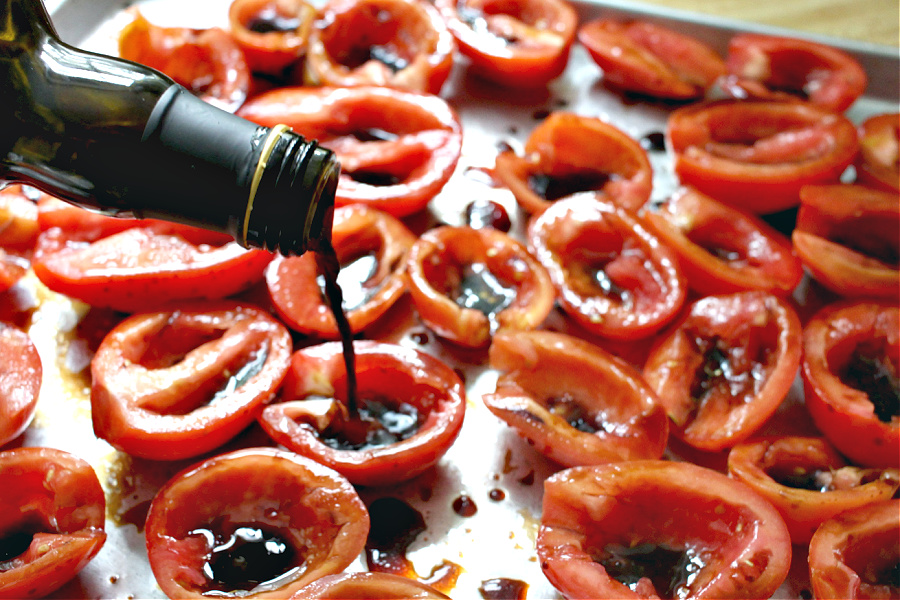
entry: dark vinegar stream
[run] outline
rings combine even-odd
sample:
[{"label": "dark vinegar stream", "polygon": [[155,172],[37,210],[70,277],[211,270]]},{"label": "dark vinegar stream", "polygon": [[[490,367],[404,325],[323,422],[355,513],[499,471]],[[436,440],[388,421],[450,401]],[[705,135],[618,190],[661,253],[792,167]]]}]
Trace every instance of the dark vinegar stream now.
[{"label": "dark vinegar stream", "polygon": [[337,279],[340,268],[340,262],[333,247],[329,244],[323,244],[316,252],[318,268],[324,279],[324,292],[337,325],[341,340],[347,379],[347,409],[351,419],[358,419],[357,383],[356,379],[355,356],[353,345],[353,335],[349,322],[343,309],[343,294]]}]

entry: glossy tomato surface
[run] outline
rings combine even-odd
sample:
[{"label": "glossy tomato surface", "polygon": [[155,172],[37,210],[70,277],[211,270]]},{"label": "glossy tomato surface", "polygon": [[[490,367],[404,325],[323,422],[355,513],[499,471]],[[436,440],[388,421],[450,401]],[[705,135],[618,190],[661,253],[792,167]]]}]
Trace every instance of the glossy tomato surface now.
[{"label": "glossy tomato surface", "polygon": [[512,150],[505,150],[497,155],[493,174],[512,191],[519,205],[528,213],[540,213],[556,201],[570,196],[591,197],[610,202],[636,212],[649,198],[652,190],[652,168],[647,153],[636,140],[613,125],[600,119],[566,112],[553,112],[531,132],[521,155]]},{"label": "glossy tomato surface", "polygon": [[3,541],[3,557],[0,572],[0,598],[39,598],[51,593],[71,579],[97,554],[105,542],[105,497],[96,474],[87,462],[67,452],[50,448],[27,447],[0,452],[0,488],[4,489],[0,501],[0,537]]},{"label": "glossy tomato surface", "polygon": [[427,231],[415,242],[408,255],[406,272],[411,296],[417,312],[426,325],[440,336],[464,347],[481,348],[486,346],[495,332],[505,330],[529,330],[540,326],[553,307],[555,293],[550,277],[544,267],[530,255],[525,246],[507,234],[492,228],[480,229],[444,226]]},{"label": "glossy tomato surface", "polygon": [[360,572],[326,576],[297,591],[290,600],[332,599],[336,600],[345,599],[363,600],[368,599],[419,599],[448,600],[448,596],[426,584],[403,576],[377,572]]},{"label": "glossy tomato surface", "polygon": [[808,544],[816,529],[825,521],[842,512],[883,500],[889,500],[900,487],[900,476],[897,469],[867,469],[850,466],[826,439],[815,437],[785,436],[753,440],[739,444],[732,448],[728,457],[728,472],[730,476],[746,484],[775,506],[784,519],[794,544]]},{"label": "glossy tomato surface", "polygon": [[827,306],[816,313],[804,328],[802,373],[805,392],[805,403],[816,425],[839,451],[858,464],[867,466],[896,467],[900,464],[900,412],[898,400],[898,366],[900,362],[900,321],[897,304],[860,300],[841,302]]},{"label": "glossy tomato surface", "polygon": [[540,452],[563,466],[602,464],[615,461],[660,458],[666,447],[668,436],[668,419],[664,409],[636,369],[588,342],[559,333],[535,331],[531,332],[501,332],[494,336],[490,350],[490,365],[500,373],[495,392],[483,395],[482,400],[491,412],[514,428]]},{"label": "glossy tomato surface", "polygon": [[262,310],[249,305],[222,302],[183,306],[179,310],[137,314],[123,321],[105,336],[91,362],[91,404],[94,433],[115,447],[131,455],[158,460],[170,460],[195,456],[220,446],[254,422],[262,407],[273,398],[287,372],[292,350],[290,334],[281,323]]},{"label": "glossy tomato surface", "polygon": [[50,289],[98,307],[106,307],[129,313],[157,309],[168,304],[192,300],[221,298],[241,291],[262,279],[264,270],[274,255],[261,250],[244,250],[229,236],[183,225],[149,219],[141,220],[106,217],[51,199],[40,203],[39,210],[41,233],[37,241],[32,266],[37,277]]},{"label": "glossy tomato surface", "polygon": [[806,184],[836,183],[843,172],[854,160],[859,146],[855,125],[844,116],[805,102],[749,101],[722,101],[679,108],[670,115],[666,133],[674,156],[674,169],[683,184],[692,186],[716,199],[757,214],[767,214],[787,209],[799,204],[799,189]]},{"label": "glossy tomato surface", "polygon": [[286,598],[318,578],[343,571],[362,551],[369,528],[369,513],[350,483],[331,469],[292,453],[271,448],[249,448],[213,457],[180,473],[158,491],[147,516],[145,534],[150,565],[160,587],[169,598]]},{"label": "glossy tomato surface", "polygon": [[817,530],[810,543],[809,565],[811,581],[816,598],[842,600],[867,599],[886,599],[900,597],[900,583],[896,579],[897,565],[900,561],[900,500],[887,500],[842,513],[827,521]]},{"label": "glossy tomato surface", "polygon": [[885,192],[859,185],[835,184],[803,187],[800,192],[801,203],[792,237],[794,249],[811,275],[826,288],[844,297],[871,297],[888,299],[900,297],[900,203],[897,192]]},{"label": "glossy tomato surface", "polygon": [[305,0],[234,0],[229,4],[228,17],[230,33],[243,52],[249,68],[252,72],[273,75],[280,75],[287,69],[299,62],[306,52],[310,34],[316,15],[316,8]]},{"label": "glossy tomato surface", "polygon": [[712,451],[728,448],[748,438],[771,416],[786,396],[796,376],[801,357],[801,325],[795,310],[784,300],[765,292],[751,291],[727,295],[705,297],[692,303],[678,322],[660,338],[650,353],[643,370],[644,377],[666,408],[673,425],[673,434],[695,448]]},{"label": "glossy tomato surface", "polygon": [[[343,296],[343,309],[353,332],[361,332],[374,323],[392,307],[406,291],[406,256],[416,237],[402,222],[388,213],[362,205],[349,205],[335,209],[331,243],[341,264],[338,280]],[[320,285],[316,257],[310,253],[297,257],[276,257],[266,271],[266,285],[275,309],[280,317],[291,329],[323,339],[339,339],[339,333],[330,307],[323,295],[324,282]]]},{"label": "glossy tomato surface", "polygon": [[342,86],[372,85],[438,94],[450,74],[457,45],[438,11],[429,3],[412,0],[331,0],[319,10],[318,23],[311,33],[310,44],[305,63],[305,80],[309,85]]},{"label": "glossy tomato surface", "polygon": [[677,263],[677,256],[644,227],[632,213],[611,203],[581,198],[570,198],[559,201],[531,220],[527,231],[528,249],[546,267],[557,290],[557,300],[568,315],[591,333],[613,339],[637,339],[650,337],[675,318],[686,297],[686,283]]},{"label": "glossy tomato surface", "polygon": [[267,127],[284,122],[306,138],[315,139],[333,151],[341,162],[342,170],[336,198],[336,205],[363,203],[401,217],[421,211],[450,178],[460,157],[462,142],[461,124],[455,110],[441,98],[428,94],[368,86],[349,88],[283,88],[260,95],[249,102],[239,111],[239,115]]},{"label": "glossy tomato surface", "polygon": [[586,48],[594,62],[603,69],[603,81],[623,91],[642,94],[657,98],[687,100],[703,97],[709,87],[727,72],[725,61],[714,49],[699,40],[664,26],[647,21],[623,21],[601,18],[582,23],[578,31],[578,40]]},{"label": "glossy tomato surface", "polygon": [[40,356],[27,333],[13,326],[0,321],[0,447],[19,436],[28,426],[35,412],[41,387],[43,370]]},{"label": "glossy tomato surface", "polygon": [[778,512],[746,486],[712,470],[687,463],[663,461],[630,461],[599,466],[577,467],[561,471],[545,481],[541,523],[536,548],[545,576],[568,598],[769,598],[787,577],[792,551],[789,534]]},{"label": "glossy tomato surface", "polygon": [[800,282],[803,275],[802,262],[794,255],[791,241],[757,216],[720,202],[692,188],[681,188],[661,203],[648,205],[641,215],[649,230],[677,254],[680,266],[690,288],[701,295],[730,293],[756,289],[782,296],[789,296]]},{"label": "glossy tomato surface", "polygon": [[436,0],[435,4],[456,40],[461,54],[467,57],[472,72],[492,83],[515,88],[533,88],[545,86],[565,70],[571,48],[577,32],[578,16],[572,5],[564,0],[464,0],[460,2],[453,0]]},{"label": "glossy tomato surface", "polygon": [[900,192],[900,113],[877,114],[864,120],[859,127],[860,151],[855,163],[858,183],[895,193]]}]

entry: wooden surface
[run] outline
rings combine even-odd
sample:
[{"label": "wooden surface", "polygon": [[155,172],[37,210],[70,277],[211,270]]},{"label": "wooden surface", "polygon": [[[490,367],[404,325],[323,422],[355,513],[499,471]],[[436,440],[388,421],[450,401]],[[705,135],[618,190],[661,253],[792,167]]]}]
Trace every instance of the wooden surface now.
[{"label": "wooden surface", "polygon": [[673,9],[684,10],[827,35],[897,47],[900,43],[900,3],[896,0],[633,0],[638,4],[642,3],[663,6]]}]

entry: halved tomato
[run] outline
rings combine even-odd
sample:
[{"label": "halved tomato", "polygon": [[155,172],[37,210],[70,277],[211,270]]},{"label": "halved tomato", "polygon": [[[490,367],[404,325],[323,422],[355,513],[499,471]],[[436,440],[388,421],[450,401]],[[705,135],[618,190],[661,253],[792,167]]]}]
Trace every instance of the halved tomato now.
[{"label": "halved tomato", "polygon": [[897,193],[900,188],[900,113],[874,115],[868,118],[859,127],[860,151],[856,163],[857,182],[886,191]]},{"label": "halved tomato", "polygon": [[42,382],[43,369],[40,357],[28,334],[17,328],[0,321],[0,447],[19,436],[28,426],[35,412]]},{"label": "halved tomato", "polygon": [[242,50],[251,71],[273,75],[280,75],[287,69],[298,63],[306,53],[310,34],[316,15],[316,8],[305,0],[233,0],[229,6],[228,16],[231,35]]}]

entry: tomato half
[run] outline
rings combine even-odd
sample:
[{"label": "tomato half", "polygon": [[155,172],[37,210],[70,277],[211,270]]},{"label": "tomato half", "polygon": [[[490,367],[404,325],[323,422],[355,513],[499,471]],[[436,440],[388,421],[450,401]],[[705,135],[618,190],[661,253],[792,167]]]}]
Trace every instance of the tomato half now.
[{"label": "tomato half", "polygon": [[897,193],[880,191],[859,185],[837,184],[825,186],[804,186],[800,191],[801,204],[792,238],[795,251],[816,280],[830,290],[842,296],[859,297],[897,298],[900,293],[900,204]]},{"label": "tomato half", "polygon": [[623,22],[601,17],[582,24],[578,31],[578,40],[587,50],[593,60],[603,71],[603,80],[621,90],[665,99],[688,100],[703,97],[709,87],[727,72],[725,61],[719,54],[704,42],[660,25],[644,21]]},{"label": "tomato half", "polygon": [[701,295],[720,294],[756,289],[783,296],[790,295],[803,277],[803,265],[794,254],[790,240],[755,215],[719,202],[692,188],[681,188],[663,202],[648,205],[641,215],[649,230],[678,255],[680,268],[685,275],[689,287]]},{"label": "tomato half", "polygon": [[316,8],[305,0],[234,0],[229,4],[228,16],[231,35],[243,52],[250,71],[272,75],[281,75],[285,70],[299,62],[306,52],[309,38],[316,15]]},{"label": "tomato half", "polygon": [[139,11],[133,10],[134,19],[119,32],[119,53],[121,57],[161,71],[205,101],[229,112],[234,112],[247,98],[250,85],[250,72],[242,50],[229,33],[220,28],[196,29],[181,27],[163,27],[152,24]]},{"label": "tomato half", "polygon": [[[343,294],[343,309],[354,333],[364,330],[387,312],[406,291],[406,256],[416,237],[400,220],[387,213],[364,205],[349,205],[335,209],[332,233],[332,245],[342,266],[337,279]],[[266,271],[266,282],[270,297],[279,316],[292,330],[326,339],[339,339],[339,333],[331,310],[322,293],[323,285],[319,284],[316,257],[308,253],[298,257],[276,257]]]},{"label": "tomato half", "polygon": [[[39,233],[38,214],[37,206],[30,191],[20,185],[10,185],[3,188],[0,192],[0,247],[9,249],[16,248],[30,248],[34,243]],[[40,192],[34,191],[34,198],[42,196]]]},{"label": "tomato half", "polygon": [[577,30],[578,16],[573,7],[564,0],[435,0],[435,4],[456,40],[460,53],[469,60],[469,70],[488,81],[503,86],[522,88],[545,86],[564,71]]},{"label": "tomato half", "polygon": [[290,600],[339,599],[420,599],[449,600],[448,596],[426,584],[403,576],[386,573],[372,572],[360,572],[326,576],[297,591]]},{"label": "tomato half", "polygon": [[652,189],[652,168],[647,153],[635,139],[614,126],[599,119],[565,112],[554,112],[533,130],[525,144],[524,155],[518,155],[512,150],[506,150],[497,155],[493,174],[511,190],[520,206],[528,213],[540,213],[556,201],[571,196],[586,196],[608,201],[635,212],[649,199]]},{"label": "tomato half", "polygon": [[900,113],[875,115],[865,120],[859,127],[860,151],[855,164],[857,176],[857,182],[886,191],[897,193],[900,188]]},{"label": "tomato half", "polygon": [[588,342],[559,333],[538,332],[501,332],[494,337],[490,350],[490,365],[501,373],[494,392],[481,397],[488,409],[531,442],[538,451],[564,466],[597,464],[625,460],[660,458],[666,447],[668,436],[668,420],[665,411],[636,369]]},{"label": "tomato half", "polygon": [[672,320],[682,307],[686,294],[686,284],[677,264],[677,257],[640,223],[632,213],[611,203],[579,198],[570,198],[559,201],[531,220],[527,231],[528,249],[546,267],[557,290],[557,299],[564,311],[590,333],[614,339],[636,339],[650,337]]},{"label": "tomato half", "polygon": [[229,236],[183,225],[148,219],[136,220],[101,216],[55,200],[40,203],[41,232],[37,241],[32,266],[37,277],[50,289],[95,306],[112,308],[125,312],[155,310],[164,305],[193,299],[220,298],[237,293],[263,279],[264,270],[273,257],[268,251],[243,249]]},{"label": "tomato half", "polygon": [[43,370],[40,357],[28,334],[17,328],[0,321],[0,447],[19,436],[28,426],[35,412],[42,381]]},{"label": "tomato half", "polygon": [[541,324],[553,308],[555,292],[549,276],[544,267],[530,255],[525,246],[507,234],[491,228],[482,229],[443,226],[428,231],[415,242],[408,255],[406,272],[411,296],[416,310],[423,322],[440,336],[462,346],[473,348],[486,347],[495,332],[506,329],[517,330],[535,329]]},{"label": "tomato half", "polygon": [[91,362],[91,399],[93,426],[96,435],[127,454],[158,460],[171,460],[195,456],[218,447],[254,422],[263,405],[273,398],[288,369],[292,347],[290,334],[282,324],[259,308],[230,303],[187,305],[178,310],[134,315],[120,323],[104,337]]},{"label": "tomato half", "polygon": [[369,528],[369,513],[351,484],[333,470],[298,455],[271,448],[250,448],[217,456],[181,472],[161,488],[153,500],[146,521],[145,533],[149,562],[159,586],[169,598],[286,598],[302,587],[322,577],[343,571],[363,550]]},{"label": "tomato half", "polygon": [[748,94],[758,97],[780,98],[785,94],[796,96],[829,110],[843,112],[865,91],[868,80],[865,70],[855,58],[840,49],[810,40],[787,37],[744,33],[733,36],[729,43],[727,62],[728,72],[735,78],[724,87],[736,86],[737,97],[743,98]]},{"label": "tomato half", "polygon": [[828,519],[844,511],[882,500],[889,500],[900,487],[900,476],[897,469],[862,469],[849,465],[826,439],[819,438],[788,436],[744,442],[732,448],[728,457],[728,472],[730,476],[745,483],[774,505],[784,519],[794,544],[806,544],[820,525]]},{"label": "tomato half", "polygon": [[356,203],[366,204],[400,217],[421,211],[449,180],[459,159],[462,142],[461,124],[455,111],[441,98],[427,94],[375,87],[361,86],[352,88],[282,88],[261,95],[248,102],[238,114],[261,125],[287,124],[299,134],[318,141],[335,152],[343,167],[335,200],[338,206]]},{"label": "tomato half", "polygon": [[439,13],[431,4],[417,0],[331,0],[319,10],[319,23],[311,33],[304,77],[309,85],[344,86],[366,85],[381,86],[438,94],[451,73],[456,46],[454,39]]},{"label": "tomato half", "polygon": [[839,514],[823,524],[811,539],[809,554],[810,578],[816,598],[842,600],[895,598],[900,596],[900,583],[897,579],[897,566],[900,561],[900,500],[889,500],[872,504]]},{"label": "tomato half", "polygon": [[806,405],[817,427],[839,451],[858,464],[882,467],[897,467],[900,463],[900,397],[898,382],[900,355],[900,310],[896,304],[860,300],[841,302],[827,306],[816,313],[806,326],[803,333],[803,377]]},{"label": "tomato half", "polygon": [[465,413],[465,394],[462,382],[453,369],[432,356],[416,350],[396,345],[357,340],[354,344],[356,362],[358,414],[354,415],[347,409],[346,372],[341,343],[333,342],[309,347],[295,352],[278,402],[266,407],[258,421],[274,440],[290,449],[338,471],[352,482],[361,485],[386,485],[410,479],[434,465],[458,437]]},{"label": "tomato half", "polygon": [[537,551],[545,576],[568,598],[769,598],[787,577],[792,550],[788,532],[778,512],[748,487],[716,471],[688,463],[653,460],[571,468],[558,473],[545,480],[541,524],[537,539]]},{"label": "tomato half", "polygon": [[753,213],[768,214],[796,206],[799,202],[799,190],[804,184],[837,183],[844,170],[853,162],[859,146],[855,125],[842,115],[804,102],[720,101],[679,108],[670,115],[667,127],[669,144],[674,154],[674,169],[683,184],[692,186],[712,197]]},{"label": "tomato half", "polygon": [[672,432],[694,448],[713,451],[729,448],[749,437],[771,416],[787,394],[797,373],[801,357],[801,324],[795,311],[785,300],[758,290],[727,295],[705,297],[691,304],[680,321],[661,337],[648,356],[644,369],[644,377],[665,407],[673,423]]},{"label": "tomato half", "polygon": [[105,542],[105,496],[93,468],[85,461],[67,452],[50,448],[24,447],[0,452],[0,487],[3,491],[0,502],[0,538],[3,542],[3,553],[0,571],[0,598],[38,598],[53,592],[75,576],[99,551]]}]

